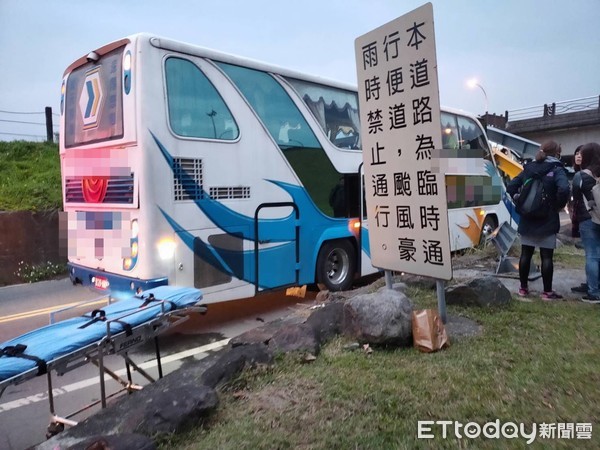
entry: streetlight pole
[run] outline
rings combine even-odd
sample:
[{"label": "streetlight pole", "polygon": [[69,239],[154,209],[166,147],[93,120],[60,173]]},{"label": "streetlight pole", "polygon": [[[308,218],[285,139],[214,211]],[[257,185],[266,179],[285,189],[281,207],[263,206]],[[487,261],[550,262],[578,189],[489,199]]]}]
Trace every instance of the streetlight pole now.
[{"label": "streetlight pole", "polygon": [[485,102],[485,113],[487,114],[489,110],[488,109],[488,99],[487,94],[485,90],[482,85],[478,83],[477,79],[473,79],[468,81],[468,86],[472,89],[476,87],[479,87],[483,93]]}]

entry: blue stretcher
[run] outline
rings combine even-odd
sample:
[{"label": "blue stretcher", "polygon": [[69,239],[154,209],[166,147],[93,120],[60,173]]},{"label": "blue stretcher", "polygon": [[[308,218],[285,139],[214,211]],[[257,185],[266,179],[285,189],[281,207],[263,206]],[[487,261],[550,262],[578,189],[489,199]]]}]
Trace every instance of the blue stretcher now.
[{"label": "blue stretcher", "polygon": [[[18,384],[40,375],[47,374],[51,421],[48,431],[48,437],[64,429],[64,425],[77,424],[69,418],[98,403],[106,407],[106,394],[104,380],[105,373],[121,383],[124,389],[130,392],[142,388],[132,383],[130,366],[150,381],[155,380],[134,363],[127,354],[131,349],[153,338],[155,343],[159,377],[163,377],[157,336],[169,328],[185,321],[191,312],[206,313],[206,306],[200,305],[202,294],[199,289],[168,286],[160,286],[123,300],[110,303],[111,298],[107,297],[108,305],[84,315],[45,326],[0,344],[0,397],[8,386]],[[55,414],[52,393],[52,370],[61,375],[90,362],[99,367],[101,396],[99,400],[63,418]],[[116,353],[125,359],[128,381],[126,381],[104,366],[103,356]]]}]

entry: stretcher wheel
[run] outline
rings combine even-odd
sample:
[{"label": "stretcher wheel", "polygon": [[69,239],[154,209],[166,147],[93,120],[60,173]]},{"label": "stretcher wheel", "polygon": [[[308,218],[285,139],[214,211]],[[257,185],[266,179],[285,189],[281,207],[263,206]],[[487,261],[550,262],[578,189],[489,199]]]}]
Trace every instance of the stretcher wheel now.
[{"label": "stretcher wheel", "polygon": [[49,439],[54,436],[63,431],[64,429],[64,424],[57,422],[52,422],[48,425],[47,429],[46,438]]}]

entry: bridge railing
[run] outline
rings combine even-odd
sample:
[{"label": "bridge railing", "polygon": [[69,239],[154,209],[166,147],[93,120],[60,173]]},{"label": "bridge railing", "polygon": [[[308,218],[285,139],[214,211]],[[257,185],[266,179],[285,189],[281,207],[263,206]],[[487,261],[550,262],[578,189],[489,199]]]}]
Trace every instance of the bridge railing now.
[{"label": "bridge railing", "polygon": [[600,109],[600,96],[591,96],[578,99],[570,100],[535,106],[511,110],[506,112],[506,116],[507,120],[515,121],[520,120],[542,117],[548,117],[568,113],[590,110]]}]

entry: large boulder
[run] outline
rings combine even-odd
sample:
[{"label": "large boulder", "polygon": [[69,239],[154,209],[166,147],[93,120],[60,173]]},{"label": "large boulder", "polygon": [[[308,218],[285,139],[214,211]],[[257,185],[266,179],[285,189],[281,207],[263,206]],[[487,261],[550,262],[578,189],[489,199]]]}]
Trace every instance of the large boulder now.
[{"label": "large boulder", "polygon": [[122,435],[102,436],[95,436],[73,445],[69,446],[66,450],[156,450],[156,446],[151,438],[136,434],[120,434]]},{"label": "large boulder", "polygon": [[499,306],[506,306],[511,302],[512,298],[510,291],[496,278],[491,276],[478,278],[447,288],[445,292],[445,297],[447,305],[476,306],[482,307]]},{"label": "large boulder", "polygon": [[227,351],[219,353],[219,354],[212,363],[202,374],[200,378],[201,384],[215,388],[219,386],[224,385],[240,373],[246,368],[253,368],[260,365],[270,365],[273,361],[273,357],[272,353],[267,346],[261,343],[242,345],[234,347]]},{"label": "large boulder", "polygon": [[282,328],[277,331],[269,342],[269,347],[275,353],[305,352],[315,356],[320,352],[320,347],[315,332],[309,324],[295,324]]},{"label": "large boulder", "polygon": [[385,345],[412,345],[412,314],[413,306],[411,300],[402,292],[384,287],[374,293],[360,295],[347,300],[344,307],[343,329],[345,334],[350,336],[362,343]]},{"label": "large boulder", "polygon": [[334,337],[342,333],[342,324],[344,312],[344,302],[328,302],[323,307],[316,310],[309,316],[306,322],[313,330],[318,343],[322,345]]}]

